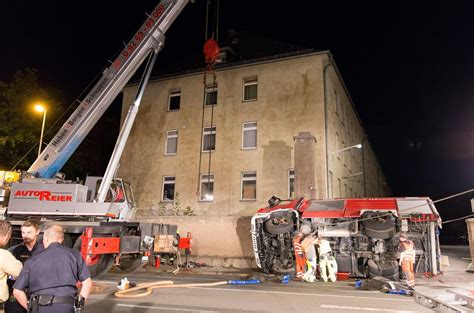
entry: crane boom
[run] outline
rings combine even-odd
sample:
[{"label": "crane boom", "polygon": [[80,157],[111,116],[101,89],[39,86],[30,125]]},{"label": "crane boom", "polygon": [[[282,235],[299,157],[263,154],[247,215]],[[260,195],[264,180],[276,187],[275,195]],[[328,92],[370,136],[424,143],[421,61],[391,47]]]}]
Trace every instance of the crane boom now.
[{"label": "crane boom", "polygon": [[190,0],[162,0],[154,9],[140,28],[108,68],[104,70],[101,77],[90,91],[40,155],[31,166],[28,171],[38,177],[45,178],[51,178],[60,170],[90,131],[128,81],[141,65],[152,50],[157,50],[164,44],[164,34]]}]

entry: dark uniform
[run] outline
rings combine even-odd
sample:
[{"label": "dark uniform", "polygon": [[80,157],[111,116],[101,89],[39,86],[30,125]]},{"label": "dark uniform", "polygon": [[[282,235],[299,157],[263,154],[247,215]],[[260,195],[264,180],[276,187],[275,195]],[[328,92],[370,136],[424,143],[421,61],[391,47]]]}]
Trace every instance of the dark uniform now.
[{"label": "dark uniform", "polygon": [[76,285],[78,281],[83,281],[89,278],[90,274],[87,266],[81,256],[79,251],[68,248],[58,243],[51,243],[49,247],[42,252],[33,256],[25,263],[22,271],[14,284],[14,288],[25,291],[27,289],[32,295],[55,296],[56,298],[51,305],[40,306],[38,312],[59,313],[74,312],[73,306],[73,302],[67,303],[67,299],[73,299],[77,294],[77,289]]},{"label": "dark uniform", "polygon": [[[36,243],[31,251],[30,251],[23,242],[10,248],[9,250],[16,259],[20,261],[24,264],[26,260],[28,260],[32,255],[36,255],[44,250],[43,244],[36,242]],[[5,313],[25,313],[27,312],[16,300],[13,296],[13,284],[16,282],[13,280],[9,280],[7,281],[9,288],[10,299],[6,302],[5,307]]]}]

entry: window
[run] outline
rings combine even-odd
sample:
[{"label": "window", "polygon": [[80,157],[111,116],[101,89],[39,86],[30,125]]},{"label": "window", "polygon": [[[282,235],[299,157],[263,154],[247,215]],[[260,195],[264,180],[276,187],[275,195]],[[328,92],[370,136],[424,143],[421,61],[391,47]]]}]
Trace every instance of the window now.
[{"label": "window", "polygon": [[162,197],[162,201],[169,202],[174,200],[175,190],[175,177],[173,176],[164,176],[163,179]]},{"label": "window", "polygon": [[248,122],[242,124],[242,149],[253,149],[257,148],[257,123],[255,122]]},{"label": "window", "polygon": [[207,152],[214,151],[215,147],[216,127],[205,127],[203,133],[203,148],[202,152]]},{"label": "window", "polygon": [[248,78],[244,78],[243,89],[243,101],[250,101],[257,100],[258,88],[258,81],[257,77],[250,77]]},{"label": "window", "polygon": [[171,90],[169,93],[168,110],[171,111],[178,111],[180,108],[180,102],[181,94],[181,90]]},{"label": "window", "polygon": [[166,131],[165,155],[176,155],[177,153],[178,135],[178,131],[176,130]]},{"label": "window", "polygon": [[214,84],[206,86],[205,103],[206,106],[210,106],[217,105],[217,84]]},{"label": "window", "polygon": [[329,172],[328,183],[328,198],[333,198],[333,174],[330,170]]},{"label": "window", "polygon": [[241,200],[255,200],[256,198],[256,172],[242,172],[241,179],[242,192],[241,195]]},{"label": "window", "polygon": [[342,198],[342,187],[341,180],[342,179],[338,178],[338,185],[339,197]]},{"label": "window", "polygon": [[214,188],[214,174],[203,174],[201,175],[200,188],[200,200],[203,201],[212,201],[214,200],[214,196],[213,192]]},{"label": "window", "polygon": [[340,107],[339,109],[340,104],[340,100],[338,95],[335,89],[334,91],[334,95],[335,107],[335,111],[336,115],[339,115],[340,113]]},{"label": "window", "polygon": [[295,195],[294,196],[295,190],[295,186],[294,173],[294,169],[289,169],[288,172],[288,194],[290,199],[293,199]]}]

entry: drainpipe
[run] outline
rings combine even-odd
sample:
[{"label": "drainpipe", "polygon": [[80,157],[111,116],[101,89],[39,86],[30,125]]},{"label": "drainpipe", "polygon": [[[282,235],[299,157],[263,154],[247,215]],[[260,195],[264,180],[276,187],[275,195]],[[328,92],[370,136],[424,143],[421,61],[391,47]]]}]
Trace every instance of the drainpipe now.
[{"label": "drainpipe", "polygon": [[323,71],[323,77],[324,99],[324,113],[325,135],[325,154],[326,160],[325,164],[326,178],[326,198],[330,198],[329,191],[329,169],[328,162],[329,158],[328,153],[328,133],[327,112],[327,103],[328,99],[327,92],[326,71],[331,65],[334,69],[332,54],[328,53],[329,61],[329,63],[324,66]]},{"label": "drainpipe", "polygon": [[363,188],[364,198],[367,197],[366,178],[365,158],[365,146],[368,141],[367,138],[367,136],[365,136],[362,142],[362,163],[363,181]]}]

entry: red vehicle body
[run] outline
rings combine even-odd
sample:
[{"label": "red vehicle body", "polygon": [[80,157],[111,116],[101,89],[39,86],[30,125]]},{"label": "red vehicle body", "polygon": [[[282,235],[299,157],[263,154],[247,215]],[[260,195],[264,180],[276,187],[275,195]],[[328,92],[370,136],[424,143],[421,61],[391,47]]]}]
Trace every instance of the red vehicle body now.
[{"label": "red vehicle body", "polygon": [[312,233],[329,240],[340,271],[354,277],[382,276],[392,279],[399,279],[399,268],[398,264],[399,254],[398,248],[399,244],[398,236],[402,231],[415,243],[416,253],[415,271],[436,274],[439,268],[440,251],[439,246],[439,230],[441,222],[438,212],[430,199],[425,197],[393,198],[337,199],[317,200],[313,199],[281,200],[273,196],[269,201],[269,206],[258,210],[252,219],[252,237],[254,253],[257,265],[266,273],[290,273],[294,271],[294,252],[291,241],[302,223],[310,224]]}]

